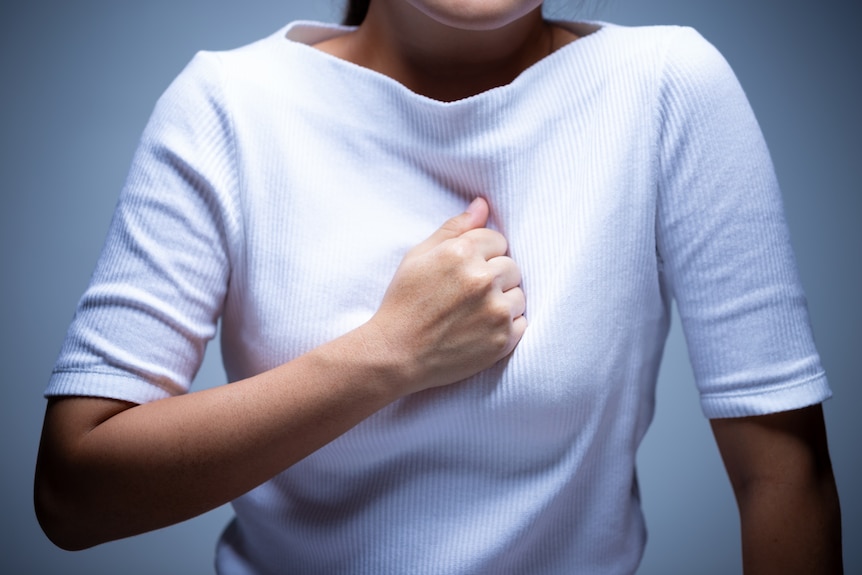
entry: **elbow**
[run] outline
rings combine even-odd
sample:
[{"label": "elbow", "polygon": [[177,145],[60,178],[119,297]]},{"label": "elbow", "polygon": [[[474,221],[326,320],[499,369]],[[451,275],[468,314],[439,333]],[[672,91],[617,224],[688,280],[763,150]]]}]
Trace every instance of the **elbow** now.
[{"label": "elbow", "polygon": [[[105,503],[109,498],[104,474],[99,465],[100,451],[87,448],[83,438],[88,437],[99,421],[104,421],[108,416],[102,403],[93,404],[93,398],[67,398],[49,401],[34,471],[33,498],[35,515],[41,528],[49,540],[59,548],[70,551],[83,550],[124,535],[120,529],[116,537],[111,533],[110,519],[116,516]],[[118,409],[114,403],[110,403],[110,410]]]},{"label": "elbow", "polygon": [[98,545],[99,541],[87,537],[88,530],[83,528],[82,522],[79,513],[75,512],[62,495],[48,485],[50,482],[37,476],[33,494],[35,514],[42,531],[52,543],[61,549],[68,551],[78,551]]},{"label": "elbow", "polygon": [[92,507],[88,505],[85,492],[74,487],[81,482],[72,478],[73,474],[66,468],[64,473],[41,457],[37,462],[33,488],[33,499],[35,515],[43,532],[52,543],[61,549],[68,551],[77,551],[93,547],[110,539],[102,534],[94,516]]}]

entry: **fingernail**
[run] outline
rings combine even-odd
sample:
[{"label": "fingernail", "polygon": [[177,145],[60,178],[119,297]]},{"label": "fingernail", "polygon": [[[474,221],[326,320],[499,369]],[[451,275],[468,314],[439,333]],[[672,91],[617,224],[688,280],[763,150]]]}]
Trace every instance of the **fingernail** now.
[{"label": "fingernail", "polygon": [[474,213],[480,201],[479,197],[475,198],[474,198],[467,208],[465,213],[470,213],[470,214]]}]

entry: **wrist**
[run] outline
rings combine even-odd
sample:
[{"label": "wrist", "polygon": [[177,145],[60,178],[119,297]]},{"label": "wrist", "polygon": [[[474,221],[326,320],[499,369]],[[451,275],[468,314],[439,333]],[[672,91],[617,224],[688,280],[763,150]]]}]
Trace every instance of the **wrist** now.
[{"label": "wrist", "polygon": [[422,389],[423,379],[415,359],[408,351],[405,343],[372,320],[349,333],[345,337],[351,339],[350,347],[355,355],[354,359],[359,365],[360,369],[367,370],[371,384],[379,387],[379,392],[391,397],[392,401]]}]

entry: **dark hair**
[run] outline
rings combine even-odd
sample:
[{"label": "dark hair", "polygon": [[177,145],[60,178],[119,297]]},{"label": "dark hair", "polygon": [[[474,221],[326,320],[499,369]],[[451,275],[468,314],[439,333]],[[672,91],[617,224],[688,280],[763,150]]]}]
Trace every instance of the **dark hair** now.
[{"label": "dark hair", "polygon": [[370,4],[370,0],[348,0],[342,24],[352,26],[357,26],[361,24],[365,18]]}]

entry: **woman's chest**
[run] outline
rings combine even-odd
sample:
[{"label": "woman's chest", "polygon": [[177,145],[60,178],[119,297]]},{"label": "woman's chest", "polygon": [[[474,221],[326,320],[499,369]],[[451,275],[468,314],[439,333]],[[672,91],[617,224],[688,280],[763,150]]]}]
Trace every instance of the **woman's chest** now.
[{"label": "woman's chest", "polygon": [[[535,332],[544,346],[564,347],[577,344],[588,353],[566,358],[569,363],[613,348],[621,338],[616,324],[620,316],[633,323],[652,321],[662,304],[655,255],[655,208],[649,169],[609,170],[589,155],[569,164],[551,162],[539,151],[525,157],[470,158],[444,154],[437,158],[424,158],[422,168],[402,158],[384,158],[362,170],[357,159],[334,161],[331,170],[310,169],[309,164],[291,158],[246,196],[250,208],[244,210],[245,244],[237,251],[225,319],[231,346],[224,354],[234,355],[239,377],[272,367],[357,327],[374,314],[401,259],[408,250],[428,236],[448,218],[461,212],[475,195],[485,197],[492,208],[488,226],[500,231],[509,241],[509,254],[521,268],[530,327],[524,342],[529,342]],[[581,366],[563,366],[569,373],[591,369],[588,360]],[[561,366],[548,364],[542,369],[557,370]]]}]

